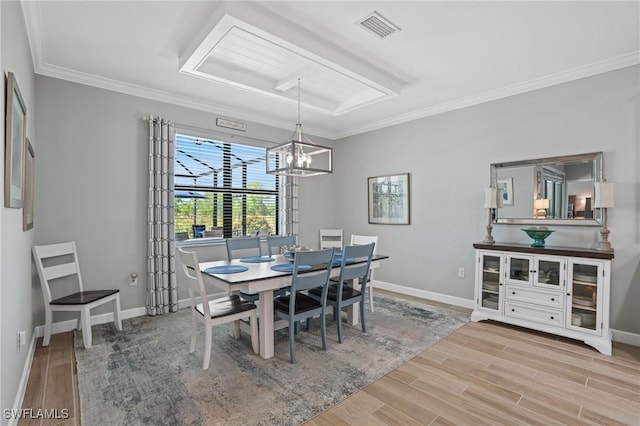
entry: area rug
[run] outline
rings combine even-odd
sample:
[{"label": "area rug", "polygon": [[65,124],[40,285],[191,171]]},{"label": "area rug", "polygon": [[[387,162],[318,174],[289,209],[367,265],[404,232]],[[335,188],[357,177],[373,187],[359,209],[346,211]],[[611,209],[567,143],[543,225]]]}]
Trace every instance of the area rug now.
[{"label": "area rug", "polygon": [[290,364],[287,330],[276,331],[275,356],[267,361],[252,352],[248,335],[243,334],[239,341],[232,337],[227,326],[214,327],[211,367],[203,372],[204,330],[200,323],[195,354],[189,354],[190,326],[190,309],[185,309],[173,314],[154,317],[138,317],[123,321],[123,332],[118,332],[111,323],[93,327],[93,347],[87,351],[83,348],[81,333],[77,332],[75,341],[82,422],[84,426],[99,425],[298,425],[328,408],[412,358],[468,321],[468,314],[385,296],[375,295],[375,313],[367,312],[367,333],[362,333],[360,328],[344,327],[344,344],[338,344],[336,324],[327,316],[328,350],[322,351],[319,322],[313,322],[310,332],[303,327],[297,338],[297,364]]}]

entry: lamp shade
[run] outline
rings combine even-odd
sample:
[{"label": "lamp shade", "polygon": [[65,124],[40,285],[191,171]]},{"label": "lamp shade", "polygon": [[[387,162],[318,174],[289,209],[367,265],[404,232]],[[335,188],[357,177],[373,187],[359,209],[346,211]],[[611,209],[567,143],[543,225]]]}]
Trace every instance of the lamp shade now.
[{"label": "lamp shade", "polygon": [[607,208],[614,207],[614,190],[612,182],[597,182],[595,186],[595,198],[594,207],[599,208]]},{"label": "lamp shade", "polygon": [[549,199],[538,199],[534,200],[534,209],[540,210],[541,209],[548,209],[549,207]]},{"label": "lamp shade", "polygon": [[485,188],[485,195],[484,208],[497,208],[498,206],[498,188],[494,187],[487,187],[489,188]]}]

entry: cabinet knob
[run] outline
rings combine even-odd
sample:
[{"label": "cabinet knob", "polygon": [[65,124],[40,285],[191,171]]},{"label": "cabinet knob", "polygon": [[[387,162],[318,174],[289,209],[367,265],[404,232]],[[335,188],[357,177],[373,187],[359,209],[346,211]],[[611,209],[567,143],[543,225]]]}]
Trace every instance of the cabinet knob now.
[{"label": "cabinet knob", "polygon": [[555,298],[551,298],[552,303],[554,300],[555,302]]},{"label": "cabinet knob", "polygon": [[568,296],[571,296],[571,294],[569,293],[565,294]]},{"label": "cabinet knob", "polygon": [[515,309],[513,308],[510,310],[513,312],[515,312]]},{"label": "cabinet knob", "polygon": [[517,293],[514,291],[511,293],[514,295]]},{"label": "cabinet knob", "polygon": [[549,318],[552,320],[554,320],[554,317],[552,316]]}]

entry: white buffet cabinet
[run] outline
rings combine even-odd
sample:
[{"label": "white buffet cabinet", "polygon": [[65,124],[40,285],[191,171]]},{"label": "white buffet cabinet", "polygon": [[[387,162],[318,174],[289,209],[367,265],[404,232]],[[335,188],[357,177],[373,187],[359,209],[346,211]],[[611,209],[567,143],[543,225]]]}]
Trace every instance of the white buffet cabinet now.
[{"label": "white buffet cabinet", "polygon": [[475,285],[475,308],[471,316],[471,321],[493,320],[580,340],[604,354],[611,355],[611,334],[609,326],[609,305],[611,261],[613,253],[589,249],[551,247],[535,248],[527,245],[511,244],[490,244],[478,243],[473,245],[476,252]]}]

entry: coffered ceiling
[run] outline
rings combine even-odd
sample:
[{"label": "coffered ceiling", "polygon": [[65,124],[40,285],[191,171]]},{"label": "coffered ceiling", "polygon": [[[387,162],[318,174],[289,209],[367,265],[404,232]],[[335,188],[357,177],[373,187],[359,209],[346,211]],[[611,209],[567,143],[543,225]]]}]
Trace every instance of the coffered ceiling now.
[{"label": "coffered ceiling", "polygon": [[308,133],[334,139],[630,66],[640,62],[640,9],[638,1],[499,2],[423,1],[330,1],[222,2],[186,1],[22,1],[22,5],[36,73],[211,112],[216,116],[292,129],[298,117],[297,99],[300,95],[302,123]]}]

